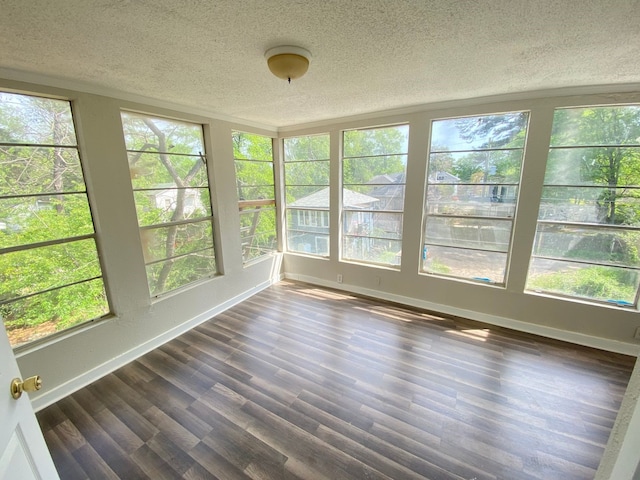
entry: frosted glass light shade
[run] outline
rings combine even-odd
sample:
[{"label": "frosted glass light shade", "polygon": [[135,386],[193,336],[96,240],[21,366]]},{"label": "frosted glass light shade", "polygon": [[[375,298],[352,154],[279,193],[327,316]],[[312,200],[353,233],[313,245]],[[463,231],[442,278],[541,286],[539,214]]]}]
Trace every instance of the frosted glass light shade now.
[{"label": "frosted glass light shade", "polygon": [[307,72],[311,56],[309,52],[303,48],[291,46],[282,46],[270,49],[265,54],[270,71],[277,77],[290,81],[301,77]]}]

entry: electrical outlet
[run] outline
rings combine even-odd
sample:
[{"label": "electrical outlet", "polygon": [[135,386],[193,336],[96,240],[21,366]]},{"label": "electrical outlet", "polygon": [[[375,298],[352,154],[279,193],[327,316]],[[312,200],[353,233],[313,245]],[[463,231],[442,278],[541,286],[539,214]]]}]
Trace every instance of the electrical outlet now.
[{"label": "electrical outlet", "polygon": [[342,274],[338,274],[337,277],[337,281],[338,283],[342,283],[343,282],[343,278]]},{"label": "electrical outlet", "polygon": [[640,340],[640,327],[637,327],[635,331],[634,337],[635,339]]}]

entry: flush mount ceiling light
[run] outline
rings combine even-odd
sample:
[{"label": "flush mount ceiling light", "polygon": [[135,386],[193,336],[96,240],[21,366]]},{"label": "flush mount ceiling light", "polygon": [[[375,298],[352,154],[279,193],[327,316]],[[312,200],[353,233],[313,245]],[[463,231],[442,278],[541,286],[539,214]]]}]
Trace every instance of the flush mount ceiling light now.
[{"label": "flush mount ceiling light", "polygon": [[297,79],[304,75],[308,69],[311,56],[310,52],[300,47],[292,46],[280,46],[266,50],[265,55],[270,71],[279,78],[286,79],[290,84],[292,79]]}]

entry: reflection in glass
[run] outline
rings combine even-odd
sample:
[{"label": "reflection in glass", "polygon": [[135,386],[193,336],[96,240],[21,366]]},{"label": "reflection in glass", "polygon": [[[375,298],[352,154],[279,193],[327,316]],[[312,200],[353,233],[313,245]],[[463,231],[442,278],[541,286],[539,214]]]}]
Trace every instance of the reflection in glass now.
[{"label": "reflection in glass", "polygon": [[503,284],[505,280],[505,267],[507,259],[507,254],[493,251],[469,250],[464,248],[437,246],[438,245],[425,244],[423,248],[423,271],[427,273],[463,278],[480,282],[495,284]]}]

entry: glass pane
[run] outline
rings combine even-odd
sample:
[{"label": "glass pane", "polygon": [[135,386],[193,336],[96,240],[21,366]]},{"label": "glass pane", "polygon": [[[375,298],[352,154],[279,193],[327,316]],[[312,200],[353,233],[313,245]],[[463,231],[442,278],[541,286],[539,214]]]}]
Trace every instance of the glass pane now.
[{"label": "glass pane", "polygon": [[507,252],[509,247],[512,222],[507,220],[451,218],[428,216],[426,221],[425,232],[425,242],[451,246],[462,247],[503,252]]},{"label": "glass pane", "polygon": [[78,153],[76,148],[19,147],[0,147],[0,196],[9,195],[19,195],[43,193],[84,192],[85,186]]},{"label": "glass pane", "polygon": [[428,172],[428,180],[429,184],[441,183],[446,184],[469,183],[518,183],[520,179],[523,149],[515,150],[483,151],[468,153],[430,153]]},{"label": "glass pane", "polygon": [[238,189],[239,200],[242,208],[252,208],[251,203],[252,201],[267,200],[272,200],[275,205],[274,195],[275,197],[274,186],[264,186],[260,187],[248,186],[243,186]]},{"label": "glass pane", "polygon": [[176,188],[176,178],[178,178],[181,186],[186,187],[208,187],[207,168],[201,156],[174,155],[151,153],[140,154],[135,152],[129,152],[128,156],[133,189],[168,187]]},{"label": "glass pane", "polygon": [[207,221],[141,230],[140,233],[145,259],[147,263],[162,259],[166,259],[191,252],[213,247],[213,243],[212,224],[208,219]]},{"label": "glass pane", "polygon": [[204,278],[206,278],[216,273],[216,269],[215,254],[213,249],[196,252],[182,257],[148,265],[146,267],[151,296],[159,295]]},{"label": "glass pane", "polygon": [[444,247],[426,244],[424,248],[423,255],[423,272],[446,275],[467,279],[500,284],[504,284],[507,254],[491,251],[478,251],[461,248]]},{"label": "glass pane", "polygon": [[79,241],[2,254],[0,258],[0,302],[35,293],[48,289],[95,277],[101,276],[101,272],[94,239],[87,239]]},{"label": "glass pane", "polygon": [[330,156],[329,150],[330,146],[330,139],[329,135],[319,135],[315,136],[308,136],[288,138],[284,139],[284,152],[285,162],[294,161],[321,160],[328,160]]},{"label": "glass pane", "polygon": [[564,261],[533,258],[530,268],[526,286],[528,290],[539,291],[595,300],[606,301],[635,303],[635,294],[638,287],[640,278],[638,271],[616,267],[594,266]]},{"label": "glass pane", "polygon": [[288,185],[329,185],[330,165],[328,161],[316,161],[312,162],[298,162],[285,164],[285,183]]},{"label": "glass pane", "polygon": [[286,186],[285,190],[288,207],[307,207],[324,208],[328,209],[330,200],[329,196],[330,192],[329,187],[324,187],[308,186],[303,187],[297,186],[292,187]]},{"label": "glass pane", "polygon": [[233,132],[234,159],[245,159],[272,162],[273,160],[273,151],[272,138],[259,135],[240,132]]},{"label": "glass pane", "polygon": [[558,109],[554,112],[553,130],[551,140],[551,146],[626,145],[633,144],[639,144],[638,137],[640,137],[640,106],[616,106]]},{"label": "glass pane", "polygon": [[249,260],[270,252],[276,250],[277,246],[276,229],[276,216],[274,207],[265,207],[252,211],[246,212],[241,212],[240,216],[241,226],[241,239],[243,251],[243,258],[245,262]]},{"label": "glass pane", "polygon": [[533,255],[580,260],[593,263],[599,263],[616,264],[633,267],[640,267],[640,257],[639,253],[640,241],[640,232],[616,229],[598,228],[589,228],[561,225],[538,224]]},{"label": "glass pane", "polygon": [[313,233],[319,232],[329,234],[329,212],[324,210],[315,210],[287,209],[287,228],[290,230],[301,231]]},{"label": "glass pane", "polygon": [[174,120],[147,116],[126,112],[122,112],[122,120],[126,146],[127,150],[159,152],[177,154],[186,154],[199,156],[205,152],[201,125]]},{"label": "glass pane", "polygon": [[0,309],[11,345],[15,347],[49,335],[89,320],[101,317],[109,313],[109,309],[103,285],[102,279],[97,279],[18,300],[8,304],[0,305]]},{"label": "glass pane", "polygon": [[329,235],[312,234],[308,234],[295,231],[287,231],[288,249],[290,252],[294,252],[327,257],[329,254]]},{"label": "glass pane", "polygon": [[235,164],[236,174],[236,178],[239,188],[246,185],[274,185],[273,163],[269,162],[241,161],[236,161]]},{"label": "glass pane", "polygon": [[604,147],[602,148],[556,148],[550,150],[548,158],[545,176],[545,185],[595,185],[606,186],[612,184],[619,186],[635,186],[640,185],[640,147]]},{"label": "glass pane", "polygon": [[347,185],[354,184],[384,184],[405,183],[405,176],[407,157],[406,155],[391,155],[366,158],[351,158],[343,160],[343,184]]},{"label": "glass pane", "polygon": [[403,215],[395,213],[369,212],[345,211],[343,214],[343,233],[347,235],[375,237],[387,239],[401,239]]},{"label": "glass pane", "polygon": [[343,153],[344,157],[351,157],[381,155],[406,154],[408,149],[408,145],[409,125],[360,130],[355,130],[345,131],[343,137]]},{"label": "glass pane", "polygon": [[355,237],[344,234],[343,243],[342,258],[348,260],[354,260],[394,266],[399,266],[401,263],[401,256],[402,242],[398,240],[392,240],[362,237]]},{"label": "glass pane", "polygon": [[0,248],[29,244],[90,234],[94,233],[91,214],[85,194],[66,194],[55,196],[45,196],[4,199],[0,199]]},{"label": "glass pane", "polygon": [[514,113],[499,114],[439,120],[432,122],[432,130],[431,151],[445,150],[454,151],[507,147],[523,147],[525,142],[528,119],[528,112],[512,112]]},{"label": "glass pane", "polygon": [[427,214],[466,216],[496,217],[509,218],[514,216],[518,187],[513,185],[430,185],[427,190]]},{"label": "glass pane", "polygon": [[539,220],[547,220],[586,223],[609,224],[640,226],[640,189],[587,187],[544,187],[539,212]]},{"label": "glass pane", "polygon": [[161,223],[174,222],[189,219],[197,219],[211,216],[211,208],[208,188],[199,189],[193,188],[181,189],[167,188],[162,190],[135,191],[134,195],[139,224],[141,226],[147,226]]},{"label": "glass pane", "polygon": [[63,145],[76,146],[76,139],[69,101],[67,101],[0,92],[0,104],[3,114],[0,118],[0,142],[5,143]]},{"label": "glass pane", "polygon": [[393,184],[391,185],[350,185],[349,189],[343,188],[343,207],[346,209],[370,209],[390,211],[402,211],[404,206],[404,198],[405,188],[404,184]]}]

